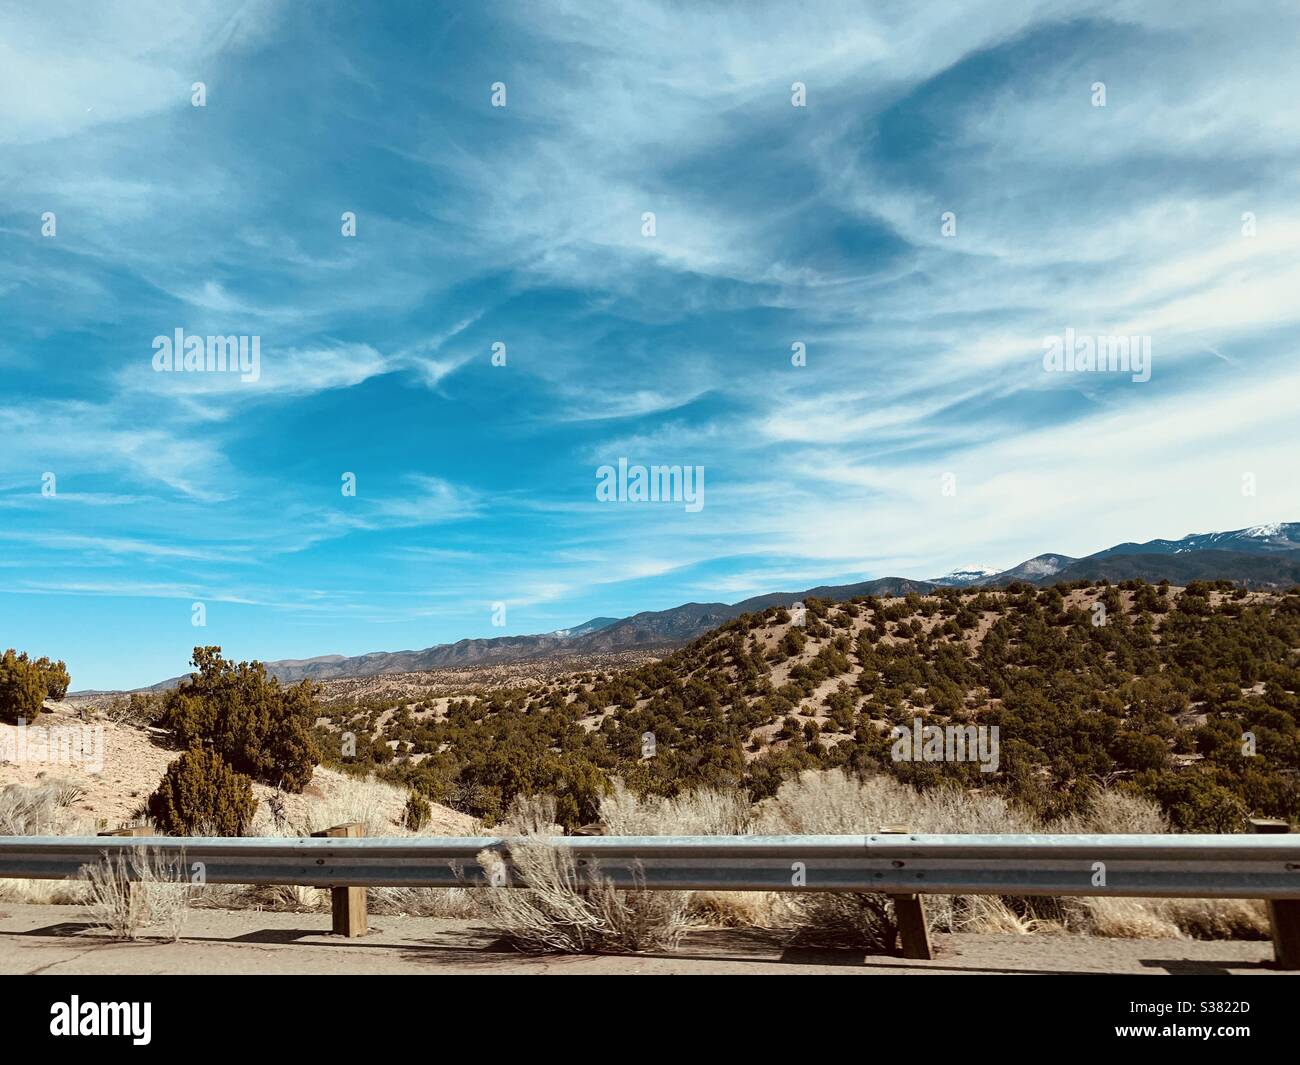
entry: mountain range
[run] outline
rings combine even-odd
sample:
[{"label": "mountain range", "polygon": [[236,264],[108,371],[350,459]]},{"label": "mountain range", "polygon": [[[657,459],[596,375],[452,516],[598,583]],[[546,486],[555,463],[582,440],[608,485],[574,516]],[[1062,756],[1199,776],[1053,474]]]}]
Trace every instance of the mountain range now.
[{"label": "mountain range", "polygon": [[[371,653],[352,657],[337,655],[267,662],[268,671],[284,682],[293,682],[506,663],[553,656],[580,656],[632,649],[665,650],[682,645],[733,618],[777,604],[788,605],[808,597],[842,601],[865,595],[890,596],[929,592],[939,587],[1000,587],[1015,581],[1046,585],[1077,580],[1167,580],[1181,586],[1192,580],[1226,579],[1254,588],[1285,588],[1300,584],[1300,522],[1260,525],[1234,531],[1191,534],[1180,539],[1122,543],[1081,558],[1054,553],[1040,554],[1004,571],[972,565],[929,580],[885,577],[847,585],[821,586],[795,591],[766,593],[734,603],[689,603],[664,610],[643,612],[624,618],[598,617],[574,627],[537,635],[468,639],[418,650]],[[159,689],[174,686],[179,677],[154,686]]]}]

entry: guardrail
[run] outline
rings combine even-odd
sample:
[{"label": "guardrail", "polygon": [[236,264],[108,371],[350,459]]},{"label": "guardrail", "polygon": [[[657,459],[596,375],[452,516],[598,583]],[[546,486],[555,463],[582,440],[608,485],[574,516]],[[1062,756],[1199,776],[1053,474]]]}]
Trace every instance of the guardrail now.
[{"label": "guardrail", "polygon": [[[929,894],[1231,898],[1271,900],[1277,958],[1289,967],[1300,967],[1300,899],[1300,835],[939,835],[886,832],[874,835],[637,837],[583,836],[548,837],[543,842],[571,853],[579,886],[611,882],[617,887],[644,890],[871,892],[893,895],[900,904],[900,926],[914,928],[919,911],[901,912],[911,898]],[[58,879],[80,877],[82,867],[113,853],[143,846],[182,861],[209,883],[292,884],[335,889],[335,928],[349,935],[364,929],[364,892],[340,900],[340,892],[367,886],[476,887],[527,887],[510,858],[509,837],[302,838],[191,838],[137,836],[129,837],[0,837],[0,877]],[[485,849],[500,855],[496,877],[477,860]],[[928,944],[910,946],[928,957]],[[339,825],[337,835],[356,829]]]}]

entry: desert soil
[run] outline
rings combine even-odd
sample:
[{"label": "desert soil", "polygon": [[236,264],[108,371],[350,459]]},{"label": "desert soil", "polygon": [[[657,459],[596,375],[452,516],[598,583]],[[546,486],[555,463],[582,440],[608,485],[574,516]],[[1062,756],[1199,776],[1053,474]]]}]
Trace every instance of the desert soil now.
[{"label": "desert soil", "polygon": [[329,914],[192,910],[178,943],[149,940],[118,943],[92,931],[83,912],[74,907],[0,904],[0,974],[415,974],[735,974],[920,975],[937,973],[1034,975],[1128,973],[1154,975],[1216,974],[1257,975],[1276,973],[1268,942],[1103,939],[1084,936],[935,935],[936,958],[926,961],[784,946],[779,933],[749,930],[710,930],[690,934],[675,954],[554,956],[523,956],[500,945],[492,931],[472,923],[426,918],[371,915],[371,935],[350,940],[328,934]]},{"label": "desert soil", "polygon": [[[61,813],[61,834],[91,834],[138,821],[149,795],[156,789],[169,763],[181,753],[167,744],[165,735],[156,730],[102,720],[86,707],[65,703],[46,703],[51,709],[28,729],[63,729],[103,727],[103,765],[98,769],[66,761],[4,760],[0,753],[0,789],[9,784],[38,785],[59,781],[76,784],[82,791],[82,795]],[[341,773],[317,766],[310,784],[300,795],[281,795],[286,823],[294,827],[320,819],[311,817],[312,808],[329,808],[337,794],[347,787],[348,779]],[[475,818],[434,804],[428,834],[464,835],[473,832]],[[386,808],[377,812],[377,819],[393,828],[401,825],[405,798],[400,789],[390,789]],[[268,800],[276,794],[275,789],[259,784],[252,785],[263,816],[269,809]]]}]

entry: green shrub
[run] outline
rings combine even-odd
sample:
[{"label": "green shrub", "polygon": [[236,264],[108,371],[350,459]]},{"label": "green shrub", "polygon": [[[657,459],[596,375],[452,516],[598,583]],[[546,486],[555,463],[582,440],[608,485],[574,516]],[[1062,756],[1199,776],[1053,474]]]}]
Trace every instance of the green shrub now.
[{"label": "green shrub", "polygon": [[12,649],[8,649],[0,660],[0,716],[9,721],[28,720],[35,718],[41,711],[45,690],[38,671],[25,654],[19,655]]},{"label": "green shrub", "polygon": [[40,675],[42,684],[45,690],[45,697],[59,702],[65,698],[72,679],[63,660],[53,662],[47,657],[43,657],[37,660],[34,664]]},{"label": "green shrub", "polygon": [[404,828],[412,832],[419,832],[427,826],[432,816],[432,807],[428,800],[412,790],[407,800],[403,817]]},{"label": "green shrub", "polygon": [[1138,774],[1133,780],[1139,789],[1157,800],[1166,812],[1175,831],[1197,833],[1229,833],[1243,831],[1249,811],[1240,798],[1205,774],[1197,772],[1179,773],[1166,771],[1159,773],[1148,772]]},{"label": "green shrub", "polygon": [[250,779],[232,768],[212,751],[194,747],[170,764],[157,789],[148,799],[148,812],[163,832],[175,835],[239,836],[243,835],[257,808]]},{"label": "green shrub", "polygon": [[222,658],[219,647],[196,647],[192,661],[198,672],[167,695],[161,719],[164,727],[171,729],[178,743],[185,748],[200,746],[219,754],[230,766],[260,782],[290,792],[300,792],[310,781],[319,756],[311,735],[317,715],[316,688],[309,682],[285,688],[274,678],[268,678],[261,662],[235,664]]},{"label": "green shrub", "polygon": [[45,698],[60,700],[65,697],[70,683],[70,677],[64,661],[53,662],[45,657],[32,661],[26,653],[19,653],[10,648],[0,658],[0,719],[9,721],[32,720],[41,713]]}]

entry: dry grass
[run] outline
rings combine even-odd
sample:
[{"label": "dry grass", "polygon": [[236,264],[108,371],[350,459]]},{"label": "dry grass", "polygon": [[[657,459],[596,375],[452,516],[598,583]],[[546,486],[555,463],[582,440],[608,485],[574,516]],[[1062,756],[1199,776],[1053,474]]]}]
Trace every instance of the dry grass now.
[{"label": "dry grass", "polygon": [[509,855],[515,871],[530,886],[526,889],[505,886],[507,871],[501,853],[485,849],[478,859],[491,881],[499,885],[483,892],[487,917],[514,948],[528,953],[673,950],[687,927],[686,892],[619,891],[600,879],[598,868],[581,874],[570,851],[525,836],[509,843]]},{"label": "dry grass", "polygon": [[5,787],[0,793],[0,835],[11,836],[52,834],[57,826],[61,804],[60,786],[53,784],[32,787],[16,784]]},{"label": "dry grass", "polygon": [[1079,897],[1060,900],[1064,928],[1069,931],[1096,936],[1138,939],[1169,938],[1258,940],[1270,938],[1271,933],[1266,904],[1259,900],[1207,899],[1158,899],[1102,897]]},{"label": "dry grass", "polygon": [[74,905],[84,902],[86,895],[86,884],[81,880],[50,880],[0,879],[0,902],[30,905]]},{"label": "dry grass", "polygon": [[877,953],[888,953],[894,951],[898,929],[892,901],[883,895],[871,893],[813,893],[793,895],[788,905],[794,924],[792,943],[803,946],[854,949]]},{"label": "dry grass", "polygon": [[459,888],[387,887],[369,889],[369,909],[376,914],[427,917],[455,920],[477,919],[484,916],[483,889]]},{"label": "dry grass", "polygon": [[[784,784],[775,796],[758,806],[754,832],[766,835],[803,834],[875,834],[885,825],[903,824],[912,832],[985,834],[1035,831],[1032,819],[997,796],[942,787],[920,793],[888,776],[858,778],[838,770],[806,772]],[[884,951],[892,950],[896,934],[892,903],[883,895],[871,893],[810,893],[786,896],[785,906],[796,943]],[[994,906],[982,897],[938,896],[926,896],[927,915],[932,930],[950,931],[1019,925],[1022,921],[1008,905]]]},{"label": "dry grass", "polygon": [[699,789],[674,798],[652,797],[638,798],[616,779],[610,793],[602,798],[600,805],[600,819],[612,835],[740,835],[750,833],[753,820],[753,812],[745,792]]},{"label": "dry grass", "polygon": [[[1107,937],[1132,938],[1263,939],[1271,934],[1265,903],[1258,900],[1207,899],[1158,899],[1103,897],[1075,897],[1061,900],[1045,899],[1029,900],[1026,907],[1059,924],[1066,931]],[[1154,803],[1124,791],[1097,791],[1083,814],[1052,823],[1047,829],[1056,833],[1112,834],[1155,834],[1169,832],[1168,821]]]},{"label": "dry grass", "polygon": [[[872,834],[886,824],[902,824],[917,833],[997,834],[1005,833],[1114,834],[1168,832],[1169,826],[1155,803],[1122,791],[1097,791],[1082,813],[1047,824],[993,795],[944,787],[919,793],[887,776],[859,779],[836,770],[807,772],[783,785],[775,796],[758,807],[754,830],[761,834]],[[1266,909],[1261,903],[1238,900],[1195,900],[1098,897],[1064,898],[928,895],[925,901],[930,927],[938,931],[1017,933],[1058,931],[1123,938],[1267,938],[1269,931]],[[883,896],[833,896],[813,893],[786,896],[797,938],[839,942],[845,946],[866,946],[885,938],[888,928],[881,914]]]},{"label": "dry grass", "polygon": [[949,922],[952,931],[988,934],[1026,934],[1047,930],[1047,924],[1041,919],[1014,911],[1004,898],[996,896],[961,896],[953,905]]},{"label": "dry grass", "polygon": [[[53,781],[47,784],[32,786],[13,784],[0,789],[0,835],[95,835],[95,826],[92,821],[72,814],[67,808],[79,797],[77,785],[61,781]],[[80,881],[0,879],[0,901],[36,905],[80,904],[86,898],[86,885]]]},{"label": "dry grass", "polygon": [[[436,821],[416,833],[402,826],[400,817],[409,792],[373,778],[329,777],[329,789],[323,797],[310,802],[296,801],[288,812],[276,813],[283,805],[272,801],[261,802],[249,833],[258,836],[298,838],[342,824],[360,823],[366,836],[389,837],[459,834],[451,829],[463,825],[477,829],[477,822],[460,818],[452,825]],[[463,888],[375,887],[367,891],[368,907],[375,914],[424,916],[457,919],[476,918],[482,913],[477,891]],[[295,912],[315,912],[329,909],[330,893],[325,889],[295,885],[208,885],[194,903],[205,908],[244,909]]]},{"label": "dry grass", "polygon": [[360,823],[366,836],[387,836],[402,834],[395,823],[391,810],[404,808],[407,796],[406,790],[371,778],[342,777],[321,800],[308,805],[300,819],[289,830],[272,833],[278,835],[307,835],[346,823]]},{"label": "dry grass", "polygon": [[1027,815],[998,796],[951,787],[918,792],[888,776],[857,778],[837,769],[828,771],[808,771],[783,784],[776,795],[758,806],[754,830],[758,834],[875,834],[888,824],[904,824],[911,832],[982,834],[1029,832],[1042,829]]},{"label": "dry grass", "polygon": [[694,922],[714,927],[757,928],[778,928],[789,924],[790,910],[786,895],[775,892],[753,891],[690,892],[688,913]]},{"label": "dry grass", "polygon": [[521,794],[515,796],[498,826],[503,834],[548,836],[563,835],[563,829],[556,821],[556,800],[550,795],[526,796]]},{"label": "dry grass", "polygon": [[[629,791],[620,780],[615,780],[610,793],[600,803],[600,819],[612,835],[744,835],[753,832],[754,811],[745,792],[701,789],[670,798],[652,796],[640,798]],[[775,927],[786,919],[786,908],[781,895],[769,892],[684,892],[686,911],[694,923],[728,927]]]},{"label": "dry grass", "polygon": [[[746,898],[727,901],[724,893],[711,894],[698,902],[691,892],[620,891],[600,879],[599,870],[580,874],[568,849],[549,846],[539,837],[558,834],[553,801],[544,797],[514,804],[505,824],[520,834],[508,844],[510,859],[528,889],[498,887],[479,894],[488,918],[517,949],[530,952],[636,951],[673,949],[691,923],[708,915],[713,923],[750,924],[771,905],[757,893],[743,893]],[[753,811],[744,793],[703,789],[673,798],[636,796],[617,780],[600,804],[600,820],[612,835],[727,835],[748,833]],[[479,859],[489,877],[505,877],[505,865],[500,853],[484,850]]]},{"label": "dry grass", "polygon": [[186,917],[192,887],[188,880],[183,856],[164,855],[155,848],[135,847],[112,855],[106,854],[97,863],[82,867],[87,889],[83,903],[93,921],[116,939],[135,940],[147,928],[160,928],[171,941],[178,940]]},{"label": "dry grass", "polygon": [[1093,793],[1083,814],[1060,819],[1051,824],[1051,831],[1060,834],[1160,834],[1170,832],[1170,825],[1157,805],[1150,801],[1124,791],[1100,790]]}]

